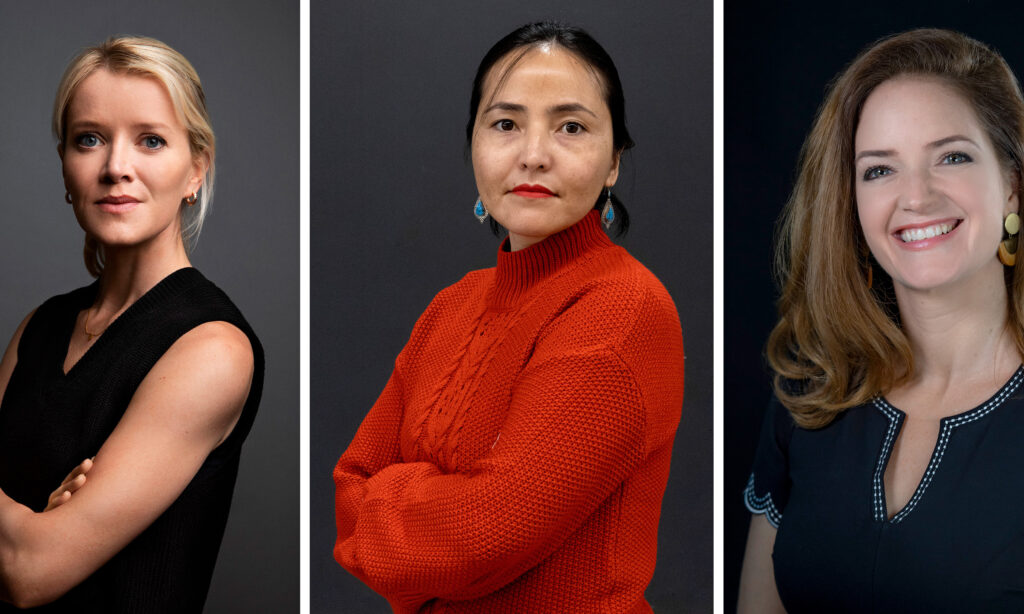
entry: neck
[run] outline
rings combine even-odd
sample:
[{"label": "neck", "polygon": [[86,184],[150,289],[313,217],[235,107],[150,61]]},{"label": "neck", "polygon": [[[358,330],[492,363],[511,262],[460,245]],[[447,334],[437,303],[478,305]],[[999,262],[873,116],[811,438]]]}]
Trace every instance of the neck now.
[{"label": "neck", "polygon": [[535,237],[516,234],[510,232],[508,236],[509,240],[509,251],[514,252],[527,248],[543,240],[548,237]]},{"label": "neck", "polygon": [[112,319],[174,271],[191,266],[179,234],[172,240],[162,240],[158,237],[148,244],[124,247],[116,246],[104,246],[105,263],[99,282],[99,287],[95,304],[96,316],[102,320]]},{"label": "neck", "polygon": [[984,275],[976,275],[955,287],[919,291],[897,286],[895,290],[901,318],[901,326],[909,339],[915,363],[912,381],[920,382],[928,380],[959,381],[978,378],[1000,378],[1020,365],[1021,359],[1014,336],[1008,326],[1007,293],[1001,265],[993,259],[993,265]]}]

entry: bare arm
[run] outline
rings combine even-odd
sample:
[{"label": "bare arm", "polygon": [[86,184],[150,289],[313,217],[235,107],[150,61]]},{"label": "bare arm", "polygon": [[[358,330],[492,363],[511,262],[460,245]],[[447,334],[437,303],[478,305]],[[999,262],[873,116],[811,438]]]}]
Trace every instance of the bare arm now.
[{"label": "bare arm", "polygon": [[771,525],[764,514],[755,514],[751,519],[741,575],[737,614],[759,614],[763,613],[786,614],[778,594],[775,582],[772,560],[772,556],[777,530]]},{"label": "bare arm", "polygon": [[171,505],[190,482],[210,452],[225,439],[239,418],[253,375],[253,353],[246,335],[226,322],[208,322],[183,335],[156,363],[137,389],[122,418],[99,451],[88,474],[88,482],[61,506],[43,513],[35,513],[0,492],[0,597],[22,607],[49,603],[82,581],[127,545]]}]

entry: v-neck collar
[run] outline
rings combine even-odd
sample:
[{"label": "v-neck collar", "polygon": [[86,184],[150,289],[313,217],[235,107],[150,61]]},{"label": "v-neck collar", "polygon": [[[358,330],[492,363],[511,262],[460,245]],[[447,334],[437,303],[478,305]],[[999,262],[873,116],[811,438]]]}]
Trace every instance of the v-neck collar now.
[{"label": "v-neck collar", "polygon": [[951,435],[955,428],[983,418],[991,413],[1005,402],[1019,387],[1024,378],[1024,365],[1021,365],[1001,388],[987,400],[974,408],[940,419],[940,430],[927,467],[909,501],[892,518],[888,518],[884,478],[896,438],[906,417],[906,413],[890,404],[884,397],[878,396],[871,402],[890,422],[878,459],[873,478],[873,508],[875,521],[898,524],[912,512],[924,494],[932,480],[942,460]]},{"label": "v-neck collar", "polygon": [[60,337],[62,352],[58,352],[57,363],[58,375],[68,380],[93,360],[93,356],[103,354],[103,348],[111,343],[110,339],[116,339],[120,330],[137,317],[138,313],[144,313],[167,297],[176,293],[183,287],[190,284],[195,275],[201,275],[196,268],[186,267],[170,273],[131,304],[109,324],[92,345],[65,371],[64,366],[66,362],[71,340],[80,311],[90,307],[95,301],[99,288],[99,280],[84,288],[74,304],[70,307],[64,331]]}]

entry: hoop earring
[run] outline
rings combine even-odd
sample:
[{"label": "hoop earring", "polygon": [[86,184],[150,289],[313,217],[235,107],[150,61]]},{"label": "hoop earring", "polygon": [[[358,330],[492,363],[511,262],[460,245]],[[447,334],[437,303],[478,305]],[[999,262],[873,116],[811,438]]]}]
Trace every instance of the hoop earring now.
[{"label": "hoop earring", "polygon": [[487,211],[479,197],[478,198],[474,205],[473,212],[476,218],[481,224],[486,221],[489,216],[489,212]]},{"label": "hoop earring", "polygon": [[197,201],[197,191],[194,191],[191,195],[185,198],[185,202],[190,206],[194,205]]},{"label": "hoop earring", "polygon": [[73,201],[71,196],[69,192],[67,190],[65,193],[65,197],[64,197],[67,204],[73,204]]},{"label": "hoop earring", "polygon": [[609,229],[615,218],[615,214],[610,187],[607,190],[607,197],[601,212],[602,223],[606,229]]},{"label": "hoop earring", "polygon": [[998,247],[998,258],[1003,265],[1011,267],[1015,265],[1017,248],[1018,248],[1018,234],[1020,230],[1020,218],[1017,213],[1009,213],[1004,220],[1004,228],[1008,236],[1005,240],[1001,241]]}]

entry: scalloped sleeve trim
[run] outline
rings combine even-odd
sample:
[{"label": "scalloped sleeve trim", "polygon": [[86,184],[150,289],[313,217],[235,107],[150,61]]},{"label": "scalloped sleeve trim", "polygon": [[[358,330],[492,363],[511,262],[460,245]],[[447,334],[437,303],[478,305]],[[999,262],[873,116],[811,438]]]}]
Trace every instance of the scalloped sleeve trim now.
[{"label": "scalloped sleeve trim", "polygon": [[777,530],[783,515],[773,501],[771,491],[767,492],[763,495],[757,495],[755,485],[755,474],[751,473],[746,487],[744,491],[744,502],[748,510],[754,514],[764,514],[769,523]]}]

